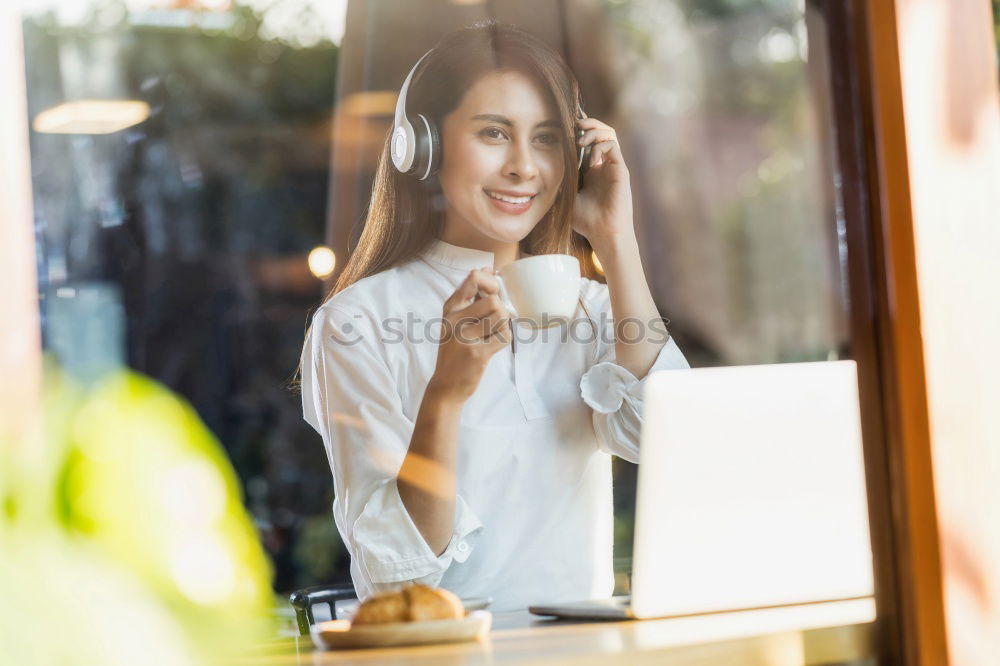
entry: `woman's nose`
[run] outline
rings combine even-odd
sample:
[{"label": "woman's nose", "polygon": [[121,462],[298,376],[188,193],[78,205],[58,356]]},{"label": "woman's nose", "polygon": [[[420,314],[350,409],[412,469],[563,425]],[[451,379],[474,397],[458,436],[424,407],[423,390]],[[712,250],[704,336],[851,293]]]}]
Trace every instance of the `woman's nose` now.
[{"label": "woman's nose", "polygon": [[538,175],[538,167],[530,145],[524,145],[520,142],[516,143],[510,143],[511,147],[508,152],[508,156],[504,171],[506,175],[517,175],[523,180],[530,180]]}]

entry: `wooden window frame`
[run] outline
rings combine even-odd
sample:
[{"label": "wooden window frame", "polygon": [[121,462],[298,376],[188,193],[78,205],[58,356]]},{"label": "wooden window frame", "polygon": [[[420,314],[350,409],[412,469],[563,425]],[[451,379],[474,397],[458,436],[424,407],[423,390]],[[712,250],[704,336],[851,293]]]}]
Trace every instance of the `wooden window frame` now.
[{"label": "wooden window frame", "polygon": [[[917,104],[922,98],[914,93],[916,60],[911,44],[919,39],[912,16],[931,5],[951,22],[947,29],[972,36],[965,48],[949,53],[947,75],[959,77],[978,72],[974,84],[958,87],[958,94],[997,100],[995,59],[991,40],[981,39],[989,27],[988,4],[957,0],[927,0],[921,8],[911,0],[807,0],[824,18],[828,36],[836,149],[847,235],[852,352],[858,363],[877,604],[876,647],[879,663],[936,666],[986,663],[983,655],[996,654],[997,640],[984,629],[996,620],[997,588],[981,590],[984,599],[978,619],[955,602],[956,582],[971,564],[946,557],[955,514],[942,513],[942,506],[972,508],[963,488],[954,482],[955,458],[990,465],[989,448],[1000,443],[984,441],[988,426],[945,443],[941,424],[934,430],[934,413],[945,413],[948,407],[932,400],[926,358],[950,355],[946,347],[930,348],[925,338],[928,326],[942,323],[921,321],[921,303],[939,306],[940,295],[921,291],[932,269],[927,258],[957,262],[953,254],[916,245],[916,235],[942,223],[911,190],[914,169],[924,174],[923,187],[946,188],[925,176],[938,170],[937,164],[911,163],[911,148],[917,147],[922,161],[935,150],[943,127],[932,124]],[[981,521],[964,535],[986,554],[997,541],[1000,525]],[[998,559],[980,559],[978,577],[988,582],[1000,579]],[[970,179],[961,192],[940,192],[940,198],[983,195],[977,180]],[[973,309],[971,298],[968,325],[995,320]],[[972,255],[991,251],[977,247],[974,231],[967,240]],[[978,476],[1000,485],[995,466]],[[984,206],[972,212],[986,222],[992,212]],[[973,171],[978,166],[959,157],[958,168]],[[1000,290],[1000,264],[991,272]],[[996,372],[987,390],[998,393]],[[951,464],[951,482],[944,477],[946,465]],[[996,165],[996,142],[990,145]],[[981,388],[967,387],[969,397]]]}]

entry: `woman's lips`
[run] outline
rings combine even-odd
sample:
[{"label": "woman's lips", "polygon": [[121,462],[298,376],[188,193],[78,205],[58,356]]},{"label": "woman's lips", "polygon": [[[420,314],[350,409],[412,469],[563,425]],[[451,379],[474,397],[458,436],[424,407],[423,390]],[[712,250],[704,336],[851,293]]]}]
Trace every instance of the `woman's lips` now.
[{"label": "woman's lips", "polygon": [[518,214],[526,212],[531,206],[535,197],[534,195],[527,202],[518,204],[510,203],[497,199],[491,196],[484,190],[483,191],[484,196],[497,208],[503,212],[510,214]]}]

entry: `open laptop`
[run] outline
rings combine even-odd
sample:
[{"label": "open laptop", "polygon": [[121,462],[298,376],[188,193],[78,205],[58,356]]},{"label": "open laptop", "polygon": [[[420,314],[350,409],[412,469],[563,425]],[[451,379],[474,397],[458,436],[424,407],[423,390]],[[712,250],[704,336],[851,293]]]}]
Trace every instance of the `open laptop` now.
[{"label": "open laptop", "polygon": [[531,606],[532,614],[594,619],[650,618],[871,596],[874,590],[862,453],[856,366],[852,361],[825,362],[660,371],[646,380],[637,497],[631,597]]}]

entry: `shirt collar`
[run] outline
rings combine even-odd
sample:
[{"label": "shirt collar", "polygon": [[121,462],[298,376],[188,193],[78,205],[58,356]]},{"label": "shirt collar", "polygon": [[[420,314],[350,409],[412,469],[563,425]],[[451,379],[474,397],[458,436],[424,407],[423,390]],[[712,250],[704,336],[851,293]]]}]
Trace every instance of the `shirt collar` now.
[{"label": "shirt collar", "polygon": [[445,242],[439,239],[435,239],[422,254],[422,258],[431,262],[459,269],[470,270],[486,267],[493,267],[495,253],[456,246]]}]

